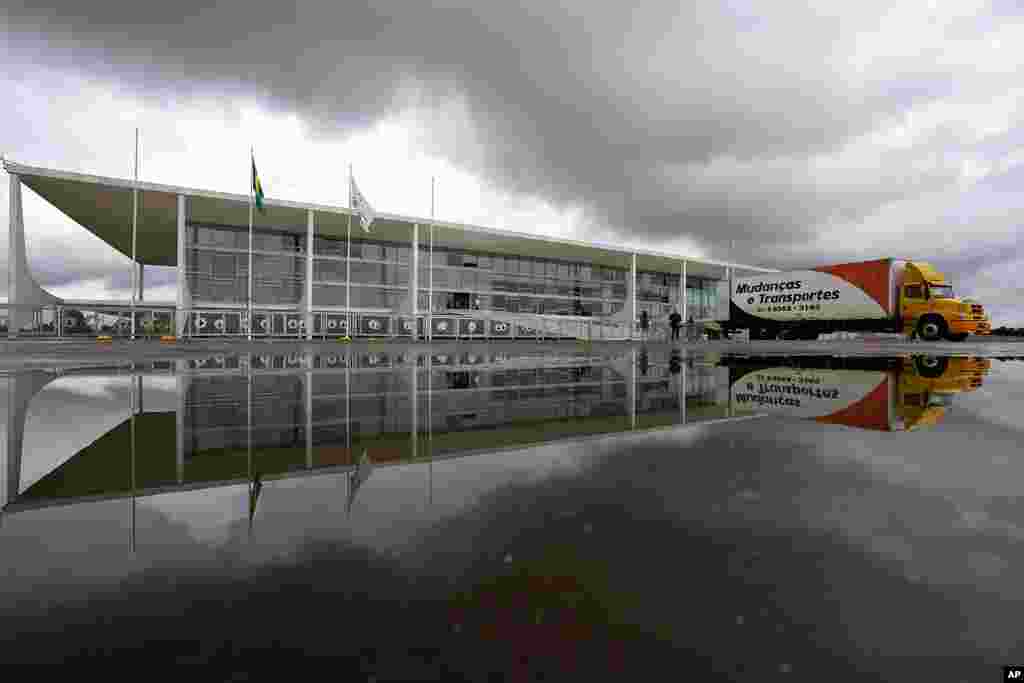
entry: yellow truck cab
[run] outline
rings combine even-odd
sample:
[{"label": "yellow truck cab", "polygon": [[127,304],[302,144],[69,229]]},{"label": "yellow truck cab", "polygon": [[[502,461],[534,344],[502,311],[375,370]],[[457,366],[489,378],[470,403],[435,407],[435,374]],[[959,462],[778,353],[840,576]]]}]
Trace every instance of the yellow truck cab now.
[{"label": "yellow truck cab", "polygon": [[919,356],[904,358],[898,386],[898,411],[906,431],[939,423],[944,416],[946,407],[951,406],[954,394],[973,391],[980,387],[990,368],[990,360],[983,358],[953,358]]},{"label": "yellow truck cab", "polygon": [[991,333],[990,321],[981,305],[954,297],[953,286],[947,283],[943,275],[927,263],[907,261],[899,291],[899,308],[904,334],[916,334],[924,340],[935,341],[944,338],[954,341],[963,341],[969,334],[986,335]]}]

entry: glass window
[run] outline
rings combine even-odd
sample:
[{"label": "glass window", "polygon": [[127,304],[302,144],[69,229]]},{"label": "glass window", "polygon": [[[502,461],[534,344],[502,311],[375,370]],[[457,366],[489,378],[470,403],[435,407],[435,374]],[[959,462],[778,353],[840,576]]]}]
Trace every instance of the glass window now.
[{"label": "glass window", "polygon": [[928,294],[929,298],[954,298],[953,289],[951,285],[944,285],[928,284]]},{"label": "glass window", "polygon": [[323,259],[314,259],[314,281],[323,281],[344,282],[346,278],[346,262]]},{"label": "glass window", "polygon": [[923,289],[921,285],[917,284],[918,285],[910,285],[905,287],[905,296],[909,298],[923,298]]},{"label": "glass window", "polygon": [[482,255],[478,257],[478,267],[482,269],[492,269],[492,258],[488,256]]}]

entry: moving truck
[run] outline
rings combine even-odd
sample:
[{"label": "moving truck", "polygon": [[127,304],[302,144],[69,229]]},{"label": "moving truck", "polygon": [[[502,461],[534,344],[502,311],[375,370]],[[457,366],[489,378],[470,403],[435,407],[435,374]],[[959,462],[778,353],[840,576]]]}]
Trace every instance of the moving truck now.
[{"label": "moving truck", "polygon": [[915,333],[928,342],[940,340],[962,341],[971,334],[986,335],[991,333],[990,321],[981,304],[957,298],[942,274],[925,262],[883,259],[871,261],[824,266],[816,268],[735,278],[731,284],[730,319],[721,324],[726,331],[748,329],[752,340],[781,338],[816,339],[819,334],[837,331]]},{"label": "moving truck", "polygon": [[843,359],[814,357],[774,359],[724,358],[718,364],[729,368],[730,398],[733,415],[764,413],[777,414],[864,429],[888,431],[907,431],[940,422],[956,394],[977,389],[990,369],[990,361],[983,358],[946,358],[930,356],[906,356],[897,358],[864,357]]}]

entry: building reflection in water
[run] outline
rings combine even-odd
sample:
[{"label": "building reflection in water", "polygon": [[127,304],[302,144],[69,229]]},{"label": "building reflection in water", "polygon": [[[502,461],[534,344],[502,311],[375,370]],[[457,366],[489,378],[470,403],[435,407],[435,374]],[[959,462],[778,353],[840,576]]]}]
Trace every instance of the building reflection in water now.
[{"label": "building reflection in water", "polygon": [[[138,497],[177,490],[249,484],[251,507],[256,506],[263,483],[272,479],[344,472],[350,504],[374,469],[553,442],[728,418],[727,370],[706,362],[684,363],[681,356],[645,359],[646,375],[639,373],[636,352],[609,357],[570,355],[546,358],[482,352],[424,354],[379,352],[359,353],[347,351],[334,354],[264,354],[220,356],[115,369],[89,369],[58,373],[66,382],[113,373],[131,379],[128,417],[75,453],[46,453],[46,461],[60,464],[27,486],[22,486],[22,464],[41,454],[22,452],[25,416],[32,399],[57,373],[31,372],[8,377],[9,413],[6,513],[80,501]],[[172,381],[177,407],[147,410],[143,378],[156,374]],[[67,403],[65,422],[75,422],[78,403]]]},{"label": "building reflection in water", "polygon": [[[867,429],[909,430],[939,423],[954,394],[979,387],[990,363],[985,359],[910,357],[883,359],[693,357],[678,349],[658,356],[634,349],[620,355],[533,357],[489,352],[425,353],[357,352],[347,349],[339,353],[233,355],[104,370],[94,369],[58,373],[66,383],[115,374],[131,381],[127,420],[104,430],[76,453],[24,453],[25,416],[32,398],[58,374],[35,371],[7,377],[9,403],[4,513],[96,500],[129,499],[133,524],[136,499],[170,491],[248,485],[250,525],[265,481],[333,473],[342,475],[349,512],[362,486],[381,468],[427,463],[427,501],[434,496],[432,461],[620,433],[775,414]],[[177,405],[146,405],[144,377],[163,376]],[[40,456],[57,466],[23,486],[22,465]],[[66,402],[66,423],[85,420],[75,416],[85,402]]]}]

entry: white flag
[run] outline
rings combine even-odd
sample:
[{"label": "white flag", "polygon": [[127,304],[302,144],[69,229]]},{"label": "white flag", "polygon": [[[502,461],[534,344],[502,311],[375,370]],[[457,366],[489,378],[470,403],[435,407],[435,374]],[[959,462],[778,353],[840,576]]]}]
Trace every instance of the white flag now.
[{"label": "white flag", "polygon": [[363,230],[369,233],[369,229],[375,218],[375,212],[369,204],[358,188],[353,177],[350,176],[351,188],[350,188],[352,208],[358,212]]}]

